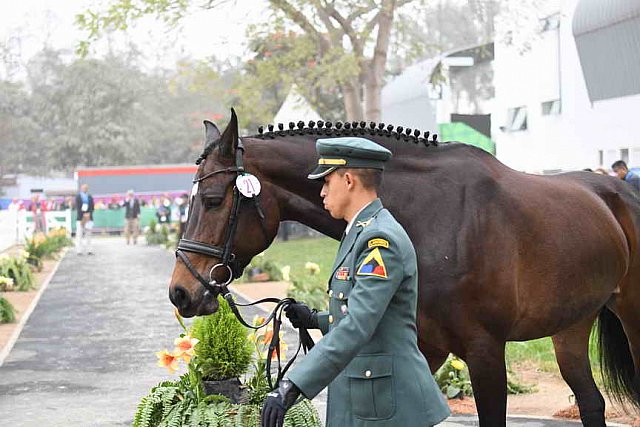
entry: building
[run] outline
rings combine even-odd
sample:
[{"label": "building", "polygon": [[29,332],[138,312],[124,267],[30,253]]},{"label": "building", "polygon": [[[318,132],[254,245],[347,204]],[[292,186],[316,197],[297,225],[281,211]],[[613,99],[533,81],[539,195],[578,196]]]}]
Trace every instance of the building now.
[{"label": "building", "polygon": [[564,0],[555,13],[541,21],[541,34],[534,36],[531,49],[522,55],[515,47],[496,42],[494,68],[495,95],[492,134],[497,146],[497,157],[508,166],[521,171],[546,174],[579,169],[601,167],[609,168],[612,162],[619,159],[625,160],[631,166],[640,166],[640,122],[637,118],[640,110],[640,13],[640,2],[624,0]]}]

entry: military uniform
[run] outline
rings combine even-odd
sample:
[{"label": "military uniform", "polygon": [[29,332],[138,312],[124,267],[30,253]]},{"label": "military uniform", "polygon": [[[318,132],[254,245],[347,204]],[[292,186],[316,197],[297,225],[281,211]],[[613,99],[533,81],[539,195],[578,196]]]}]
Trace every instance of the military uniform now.
[{"label": "military uniform", "polygon": [[[327,416],[327,426],[338,427],[361,426],[433,426],[449,416],[449,409],[431,374],[427,363],[417,346],[416,312],[417,298],[417,264],[415,251],[407,233],[377,198],[364,208],[352,222],[353,226],[342,240],[333,268],[329,284],[329,311],[317,313],[318,325],[325,336],[289,373],[288,378],[308,398],[314,398],[324,387],[329,386]],[[391,156],[389,151],[370,141],[359,138],[337,138],[318,141],[319,165],[309,178],[318,178],[332,172],[337,167],[375,167]]]}]

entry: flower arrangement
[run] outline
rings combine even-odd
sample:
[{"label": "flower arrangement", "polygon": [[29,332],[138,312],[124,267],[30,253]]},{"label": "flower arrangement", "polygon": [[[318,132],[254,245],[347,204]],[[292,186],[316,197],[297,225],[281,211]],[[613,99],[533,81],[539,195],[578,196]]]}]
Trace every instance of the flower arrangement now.
[{"label": "flower arrangement", "polygon": [[30,264],[29,265],[27,256],[24,252],[16,257],[11,257],[4,255],[0,258],[0,277],[5,279],[0,279],[0,290],[8,291],[12,290],[23,291],[28,291],[34,288],[35,284],[35,281]]},{"label": "flower arrangement", "polygon": [[[220,300],[220,309],[213,315],[195,321],[191,328],[187,329],[182,319],[176,311],[176,316],[184,332],[174,340],[174,349],[170,352],[166,349],[156,353],[158,366],[165,367],[172,375],[179,370],[182,363],[186,364],[187,372],[174,381],[165,381],[152,388],[151,392],[141,400],[134,418],[133,427],[173,426],[186,425],[200,427],[258,427],[260,423],[260,414],[262,401],[269,390],[265,375],[267,351],[270,339],[273,335],[273,329],[248,333],[234,317],[235,322],[244,335],[244,341],[237,336],[230,341],[216,335],[229,335],[229,315],[233,316],[224,300]],[[206,373],[212,371],[212,365],[205,363],[215,351],[219,360],[209,362],[217,366],[213,371],[221,375],[221,371],[238,373],[240,367],[245,366],[240,373],[245,375],[245,387],[249,389],[250,400],[242,403],[234,403],[226,396],[205,393],[204,380]],[[308,400],[303,400],[288,411],[284,424],[285,427],[320,427],[321,423],[316,410]],[[253,372],[247,373],[248,367],[242,360],[238,363],[231,358],[240,355],[240,359],[247,349],[254,364]],[[281,340],[281,355],[286,354],[286,344]],[[265,319],[255,318],[254,325],[261,324]],[[228,347],[208,348],[212,345]]]},{"label": "flower arrangement", "polygon": [[9,292],[14,290],[14,282],[13,278],[9,277],[0,276],[0,292]]},{"label": "flower arrangement", "polygon": [[262,253],[253,258],[250,263],[245,269],[245,279],[251,282],[274,281],[283,280],[283,273],[281,268],[274,261],[266,259]]},{"label": "flower arrangement", "polygon": [[56,229],[53,229],[46,234],[40,232],[36,233],[29,239],[27,239],[25,247],[26,253],[26,258],[27,262],[35,267],[39,270],[42,268],[42,259],[47,258],[54,257],[60,250],[66,246],[70,246],[72,243],[67,234],[67,230],[63,228]]},{"label": "flower arrangement", "polygon": [[442,392],[446,395],[448,399],[459,398],[466,396],[472,396],[473,394],[470,377],[468,369],[463,361],[454,355],[450,355],[434,376],[435,379]]}]

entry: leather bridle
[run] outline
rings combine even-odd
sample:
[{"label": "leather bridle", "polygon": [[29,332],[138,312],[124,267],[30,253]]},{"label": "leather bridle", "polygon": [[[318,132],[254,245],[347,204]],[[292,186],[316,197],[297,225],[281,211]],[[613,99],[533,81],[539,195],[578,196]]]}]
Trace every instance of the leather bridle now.
[{"label": "leather bridle", "polygon": [[[242,275],[242,267],[238,265],[232,246],[237,228],[239,209],[243,200],[250,200],[254,202],[265,238],[268,238],[264,215],[259,202],[259,194],[249,197],[245,196],[235,184],[233,194],[233,204],[225,233],[224,246],[217,246],[195,240],[184,238],[180,238],[176,251],[176,257],[182,261],[190,272],[204,287],[206,292],[211,293],[214,298],[219,294],[224,297],[237,319],[246,327],[253,329],[259,329],[273,322],[273,334],[269,347],[266,362],[266,377],[271,389],[276,387],[296,358],[301,349],[306,352],[315,345],[306,328],[298,328],[299,336],[299,343],[295,354],[283,368],[281,362],[279,333],[282,321],[282,312],[291,304],[297,303],[293,298],[265,298],[245,304],[236,303],[227,286],[235,279]],[[239,311],[238,306],[243,307],[251,306],[267,302],[276,303],[275,307],[262,324],[254,325],[246,322]],[[235,161],[235,166],[211,172],[199,177],[194,178],[193,183],[199,183],[217,174],[224,173],[235,173],[237,178],[245,173],[243,158],[245,148],[242,141],[238,139]],[[208,257],[221,259],[219,263],[214,265],[209,272],[209,280],[205,279],[197,270],[190,261],[187,252],[194,253]],[[222,283],[218,283],[214,277],[214,272],[219,268],[226,268],[228,272],[228,278]],[[271,375],[271,354],[275,354],[278,364],[278,370],[274,385]],[[192,207],[195,196],[191,201]],[[191,217],[187,222],[187,228]]]}]

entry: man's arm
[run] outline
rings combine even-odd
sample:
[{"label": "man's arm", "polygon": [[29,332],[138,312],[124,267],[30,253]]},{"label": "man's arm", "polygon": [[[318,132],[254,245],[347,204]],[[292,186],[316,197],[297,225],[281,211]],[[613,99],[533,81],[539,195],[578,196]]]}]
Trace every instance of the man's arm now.
[{"label": "man's arm", "polygon": [[[287,376],[302,392],[308,398],[313,398],[339,374],[370,340],[386,311],[387,307],[404,278],[403,258],[399,247],[386,236],[377,235],[363,241],[366,242],[374,238],[381,238],[389,242],[389,247],[377,247],[367,248],[359,255],[356,265],[355,284],[348,298],[348,313],[310,352]],[[376,269],[374,265],[382,265],[383,269]],[[370,263],[370,259],[375,259],[375,263]]]}]

